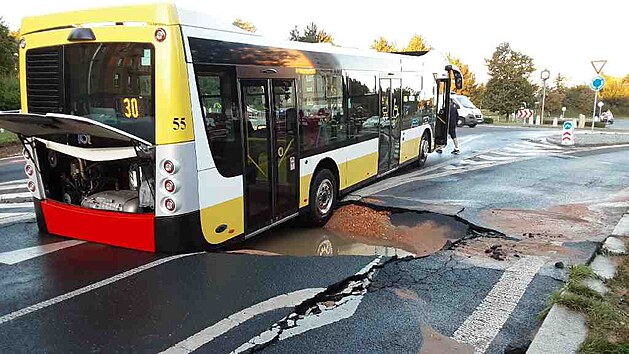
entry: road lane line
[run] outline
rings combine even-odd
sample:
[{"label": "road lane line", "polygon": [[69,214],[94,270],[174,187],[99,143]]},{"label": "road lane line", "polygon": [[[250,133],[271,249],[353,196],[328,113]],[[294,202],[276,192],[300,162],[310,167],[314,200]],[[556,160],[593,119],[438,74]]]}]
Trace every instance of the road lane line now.
[{"label": "road lane line", "polygon": [[[274,324],[271,328],[246,342],[232,352],[234,354],[252,351],[258,346],[269,343],[275,339],[279,341],[304,333],[311,330],[329,325],[353,316],[367,291],[366,287],[360,292],[355,294],[352,289],[350,294],[337,301],[335,306],[330,309],[324,309],[319,313],[315,315],[307,315],[301,318],[294,312],[286,317],[281,321]],[[373,269],[373,267],[380,263],[382,257],[380,256],[360,270],[356,275],[363,275]],[[288,328],[280,329],[279,323],[285,320],[294,322],[292,326]],[[366,279],[358,282],[362,282],[364,287],[365,282],[370,282],[370,280]],[[353,287],[349,285],[349,290]],[[292,315],[294,319],[290,319]]]},{"label": "road lane line", "polygon": [[4,214],[0,214],[0,228],[1,227],[7,226],[16,223],[21,222],[25,222],[34,221],[35,217],[35,213],[33,212],[27,212],[20,215],[5,217],[1,217]]},{"label": "road lane line", "polygon": [[29,314],[86,293],[116,282],[160,265],[180,258],[199,254],[204,252],[200,252],[196,253],[175,255],[157,260],[141,266],[132,269],[100,281],[61,295],[55,297],[35,304],[0,317],[0,325],[1,325]]},{"label": "road lane line", "polygon": [[491,343],[502,328],[516,307],[534,277],[546,261],[543,257],[531,256],[521,259],[505,270],[500,279],[474,311],[453,334],[453,338],[459,342],[472,345],[475,349],[475,353],[485,353]]},{"label": "road lane line", "polygon": [[0,186],[0,191],[10,190],[15,189],[23,189],[24,191],[28,191],[27,187],[25,183],[21,183],[17,184],[12,184],[8,185]]},{"label": "road lane line", "polygon": [[63,241],[37,246],[6,252],[0,253],[0,263],[12,265],[34,258],[60,250],[78,245],[86,242],[85,241],[77,240],[70,240],[68,241]]},{"label": "road lane line", "polygon": [[483,155],[479,155],[478,158],[490,161],[503,161],[514,160],[518,158],[516,157],[509,157],[501,156]]},{"label": "road lane line", "polygon": [[26,208],[30,208],[30,209],[34,208],[34,203],[32,202],[24,202],[20,203],[0,203],[0,209],[9,209]]},{"label": "road lane line", "polygon": [[325,290],[325,288],[307,288],[284,294],[279,295],[256,304],[231,315],[193,335],[169,348],[161,352],[166,354],[183,353],[189,353],[194,351],[223,334],[251,319],[256,316],[275,310],[283,308],[294,307],[306,300]]},{"label": "road lane line", "polygon": [[[209,343],[215,339],[256,316],[275,310],[283,308],[294,307],[326,290],[326,288],[307,288],[279,295],[256,304],[237,312],[202,330],[184,340],[161,352],[163,354],[173,354],[190,353]],[[360,275],[365,274],[381,261],[382,256],[376,258],[356,273],[356,275]]]},{"label": "road lane line", "polygon": [[28,179],[22,179],[18,180],[14,180],[10,181],[0,182],[0,186],[13,185],[23,184],[25,186],[28,181]]},{"label": "road lane line", "polygon": [[0,201],[5,200],[11,199],[20,198],[32,197],[32,194],[28,191],[26,192],[14,193],[4,194],[0,194]]},{"label": "road lane line", "polygon": [[543,144],[545,143],[539,143],[528,141],[524,141],[519,144],[521,144],[538,149],[548,149],[561,151],[565,149],[560,146],[554,145],[549,143]]}]

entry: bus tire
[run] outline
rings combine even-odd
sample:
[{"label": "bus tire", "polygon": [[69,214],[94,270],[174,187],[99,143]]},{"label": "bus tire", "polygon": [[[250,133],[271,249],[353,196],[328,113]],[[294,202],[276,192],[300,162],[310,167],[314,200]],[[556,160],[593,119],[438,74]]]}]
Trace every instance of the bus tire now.
[{"label": "bus tire", "polygon": [[327,169],[321,169],[316,174],[311,184],[309,196],[309,203],[307,217],[307,223],[313,226],[322,226],[329,220],[331,216],[337,201],[337,189],[336,179],[333,173]]},{"label": "bus tire", "polygon": [[427,160],[428,154],[430,151],[430,144],[427,133],[424,133],[421,138],[419,145],[418,160],[418,167],[423,167],[425,164]]}]

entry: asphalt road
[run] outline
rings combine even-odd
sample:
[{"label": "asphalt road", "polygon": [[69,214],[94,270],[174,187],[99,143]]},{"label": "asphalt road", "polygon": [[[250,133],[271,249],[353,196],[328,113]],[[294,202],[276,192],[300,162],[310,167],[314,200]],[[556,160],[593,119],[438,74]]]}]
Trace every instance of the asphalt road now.
[{"label": "asphalt road", "polygon": [[[499,353],[516,348],[525,348],[539,324],[536,316],[544,307],[547,296],[562,284],[566,271],[555,268],[552,259],[526,255],[519,260],[500,262],[445,250],[426,257],[391,258],[372,255],[363,251],[335,257],[273,256],[221,253],[202,253],[175,258],[89,243],[67,244],[50,253],[16,258],[25,248],[57,245],[68,240],[48,235],[39,235],[32,221],[0,226],[0,331],[0,352],[77,352],[96,351],[119,352],[226,352],[259,349],[269,352],[412,352]],[[432,154],[422,170],[409,168],[353,194],[355,198],[368,197],[383,206],[443,212],[482,225],[481,211],[496,208],[544,209],[556,205],[603,199],[621,193],[629,181],[627,150],[564,151],[542,143],[544,137],[558,132],[554,130],[478,126],[459,129],[463,154],[451,155],[449,146],[442,155]],[[0,163],[1,196],[21,191],[9,182],[22,179],[22,163]],[[26,213],[29,205],[11,208],[0,198],[0,224],[4,213]],[[257,237],[257,249],[265,251],[264,239],[273,239],[273,230]],[[290,227],[283,229],[283,237],[291,237]],[[302,235],[294,235],[297,240],[308,240]]]}]

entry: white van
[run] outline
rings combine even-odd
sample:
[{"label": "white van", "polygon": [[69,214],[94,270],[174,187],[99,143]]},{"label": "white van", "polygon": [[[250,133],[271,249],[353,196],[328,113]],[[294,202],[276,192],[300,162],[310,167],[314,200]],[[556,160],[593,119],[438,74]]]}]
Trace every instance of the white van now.
[{"label": "white van", "polygon": [[473,127],[480,123],[482,123],[484,118],[481,112],[471,101],[467,96],[455,94],[451,94],[451,98],[457,106],[458,112],[459,117],[457,121],[457,126],[462,127],[460,126],[467,125]]}]

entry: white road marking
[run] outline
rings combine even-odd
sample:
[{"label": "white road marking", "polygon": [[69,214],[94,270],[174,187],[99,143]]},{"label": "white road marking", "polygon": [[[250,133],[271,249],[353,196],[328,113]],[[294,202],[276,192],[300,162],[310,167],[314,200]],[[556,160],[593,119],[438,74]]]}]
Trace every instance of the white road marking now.
[{"label": "white road marking", "polygon": [[485,353],[491,343],[502,328],[524,294],[528,286],[545,262],[544,257],[531,256],[521,259],[505,270],[501,277],[484,299],[475,310],[453,334],[453,338],[459,342],[474,346],[476,353]]},{"label": "white road marking", "polygon": [[0,203],[0,209],[4,209],[21,208],[34,208],[34,203],[32,202],[24,202],[20,203]]},{"label": "white road marking", "polygon": [[[326,288],[307,288],[279,295],[261,302],[237,312],[206,328],[165,350],[161,353],[171,354],[190,353],[209,343],[218,337],[258,315],[271,311],[283,308],[294,307],[326,290]],[[382,257],[378,257],[371,262],[356,273],[357,275],[364,274],[381,261]],[[250,342],[246,342],[242,347]]]},{"label": "white road marking", "polygon": [[539,143],[527,141],[524,141],[519,144],[521,144],[538,149],[543,149],[560,150],[560,151],[565,149],[560,146],[555,145],[548,143]]},{"label": "white road marking", "polygon": [[27,214],[29,212],[3,212],[5,213],[0,213],[0,221],[6,218],[10,218]]},{"label": "white road marking", "polygon": [[14,180],[10,181],[0,182],[0,186],[11,185],[15,185],[22,184],[25,186],[28,181],[28,179],[21,179],[19,180]]},{"label": "white road marking", "polygon": [[23,189],[27,192],[27,188],[26,183],[20,183],[18,184],[12,184],[0,186],[0,191],[15,189]]},{"label": "white road marking", "polygon": [[477,157],[485,160],[496,161],[501,161],[514,160],[518,158],[516,157],[498,156],[488,155],[480,155]]},{"label": "white road marking", "polygon": [[5,214],[0,214],[0,227],[20,222],[24,222],[33,221],[35,218],[35,213],[33,212],[28,212],[17,215],[6,217],[1,216]]},{"label": "white road marking", "polygon": [[471,160],[465,159],[467,160],[461,160],[459,163],[463,165],[484,165],[491,164],[494,162],[490,161],[479,161]]},{"label": "white road marking", "polygon": [[231,315],[180,342],[162,352],[166,354],[183,353],[189,353],[194,351],[234,328],[258,315],[278,309],[290,307],[294,307],[306,300],[325,290],[325,288],[307,288],[274,297],[256,304]]},{"label": "white road marking", "polygon": [[[296,317],[294,326],[285,329],[281,331],[277,323],[268,330],[251,339],[233,351],[234,354],[241,353],[252,349],[261,344],[267,343],[276,338],[281,341],[299,334],[337,322],[350,317],[355,313],[363,298],[366,292],[366,288],[362,293],[356,294],[353,293],[344,297],[336,302],[335,306],[329,309],[325,306],[319,314],[301,317]],[[378,257],[356,273],[358,275],[365,274],[376,265],[379,263],[382,257]],[[292,313],[288,318],[296,313]],[[355,283],[360,284],[359,280]]]},{"label": "white road marking", "polygon": [[7,252],[0,253],[0,263],[11,265],[15,264],[34,258],[60,250],[78,245],[86,242],[85,241],[75,240],[70,240],[68,241],[64,241],[26,248]]},{"label": "white road marking", "polygon": [[0,201],[5,200],[13,199],[18,198],[23,198],[32,197],[32,193],[28,192],[12,193],[4,194],[0,194]]},{"label": "white road marking", "polygon": [[0,325],[11,321],[37,311],[51,306],[97,289],[134,275],[141,272],[171,261],[184,257],[200,254],[201,253],[194,253],[190,254],[184,254],[176,255],[160,259],[132,269],[111,277],[75,290],[21,309],[0,317]]}]

